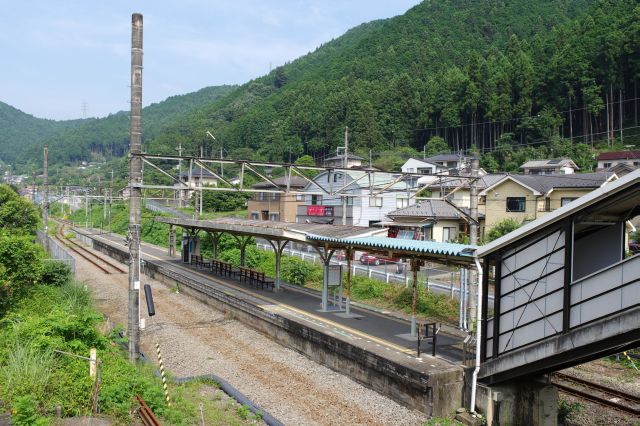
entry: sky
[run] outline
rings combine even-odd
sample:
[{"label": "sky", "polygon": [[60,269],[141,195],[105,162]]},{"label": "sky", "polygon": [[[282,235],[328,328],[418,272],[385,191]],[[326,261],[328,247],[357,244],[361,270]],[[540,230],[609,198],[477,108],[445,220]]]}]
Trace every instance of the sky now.
[{"label": "sky", "polygon": [[170,96],[192,92],[208,86],[243,83],[267,73],[274,68],[314,50],[322,44],[345,33],[349,29],[362,23],[403,14],[420,0],[147,0],[63,0],[0,0],[0,101],[40,118],[60,120],[105,116],[129,108],[131,17],[132,13],[142,13],[144,29],[143,90],[143,106],[158,102]]}]

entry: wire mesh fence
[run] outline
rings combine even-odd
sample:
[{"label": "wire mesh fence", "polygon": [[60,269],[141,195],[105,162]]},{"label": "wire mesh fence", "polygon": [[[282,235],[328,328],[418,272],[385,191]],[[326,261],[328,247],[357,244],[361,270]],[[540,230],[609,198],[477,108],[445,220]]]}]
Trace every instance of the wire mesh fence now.
[{"label": "wire mesh fence", "polygon": [[43,247],[48,248],[50,259],[63,262],[69,266],[71,270],[74,277],[76,273],[76,265],[74,257],[57,241],[46,235],[41,231],[37,231],[37,237],[38,241]]}]

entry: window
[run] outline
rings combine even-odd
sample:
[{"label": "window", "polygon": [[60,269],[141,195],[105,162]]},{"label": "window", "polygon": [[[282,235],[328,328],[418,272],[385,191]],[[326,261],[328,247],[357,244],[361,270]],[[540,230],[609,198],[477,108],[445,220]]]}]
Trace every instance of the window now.
[{"label": "window", "polygon": [[251,215],[251,219],[254,220],[259,220],[259,213],[257,212],[252,212]]},{"label": "window", "polygon": [[604,164],[603,162],[603,168],[610,168],[612,165],[613,164],[609,162],[605,162]]},{"label": "window", "polygon": [[265,201],[267,198],[267,193],[261,192],[257,194],[257,200],[260,201]]},{"label": "window", "polygon": [[396,208],[400,209],[401,208],[408,207],[409,203],[409,199],[407,198],[400,198],[400,197],[396,199]]},{"label": "window", "polygon": [[369,207],[382,207],[383,199],[382,197],[370,197],[369,200]]},{"label": "window", "polygon": [[279,221],[279,213],[270,213],[269,216],[269,220],[272,221]]},{"label": "window", "polygon": [[424,169],[419,169],[420,174],[424,175],[428,175],[432,174],[432,170],[429,168],[422,168]]},{"label": "window", "polygon": [[577,197],[562,197],[561,200],[561,206],[564,206],[577,199]]},{"label": "window", "polygon": [[271,197],[270,197],[272,201],[278,201],[280,197],[280,194],[278,193],[271,193]]},{"label": "window", "polygon": [[296,201],[304,201],[305,197],[303,194],[297,194],[296,197]]},{"label": "window", "polygon": [[352,197],[348,197],[347,195],[346,200],[346,205],[349,206],[353,206],[354,198]]},{"label": "window", "polygon": [[322,203],[322,196],[320,195],[312,195],[311,198],[311,204],[314,205],[321,205]]},{"label": "window", "polygon": [[524,212],[526,209],[526,197],[507,197],[506,202],[506,212]]},{"label": "window", "polygon": [[456,228],[454,227],[443,227],[443,242],[449,242],[455,240],[456,236]]}]

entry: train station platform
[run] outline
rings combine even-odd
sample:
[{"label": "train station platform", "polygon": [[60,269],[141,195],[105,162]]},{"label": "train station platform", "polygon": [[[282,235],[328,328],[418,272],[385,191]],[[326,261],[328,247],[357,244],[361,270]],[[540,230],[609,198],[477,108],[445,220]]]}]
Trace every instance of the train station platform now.
[{"label": "train station platform", "polygon": [[[350,314],[321,310],[321,292],[282,283],[278,292],[242,283],[236,278],[223,277],[203,268],[183,262],[181,258],[168,255],[166,248],[142,243],[141,252],[144,265],[141,277],[145,274],[170,285],[177,284],[180,289],[203,300],[218,299],[218,306],[225,304],[244,315],[251,326],[273,336],[285,344],[336,370],[341,371],[410,407],[434,415],[445,415],[460,406],[464,376],[462,364],[464,334],[445,324],[437,334],[436,357],[431,356],[432,347],[429,340],[422,341],[421,356],[417,357],[417,339],[410,335],[410,319],[402,314],[354,303]],[[75,227],[77,236],[98,250],[122,261],[128,260],[128,249],[122,236],[94,233]],[[287,338],[282,331],[271,330],[271,321],[286,330]]]}]

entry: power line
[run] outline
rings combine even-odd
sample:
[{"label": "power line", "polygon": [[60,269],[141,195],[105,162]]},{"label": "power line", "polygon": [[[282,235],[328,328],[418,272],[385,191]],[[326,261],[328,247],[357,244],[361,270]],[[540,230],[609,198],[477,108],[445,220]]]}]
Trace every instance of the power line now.
[{"label": "power line", "polygon": [[[514,121],[520,121],[526,119],[532,118],[536,118],[540,116],[540,114],[534,115],[536,116],[531,115],[506,119],[502,120],[487,121],[476,123],[464,124],[457,126],[428,127],[420,128],[416,128],[412,131],[438,130],[459,129],[465,127],[484,125],[491,124],[501,124]],[[559,111],[555,111],[554,114],[561,114],[570,113],[578,111],[582,111],[588,109],[588,107],[584,107],[567,110]],[[609,106],[614,107],[612,106],[618,105],[621,101],[603,102],[603,108]],[[621,102],[632,102],[640,100],[640,98],[634,98],[630,99],[627,99]]]}]

